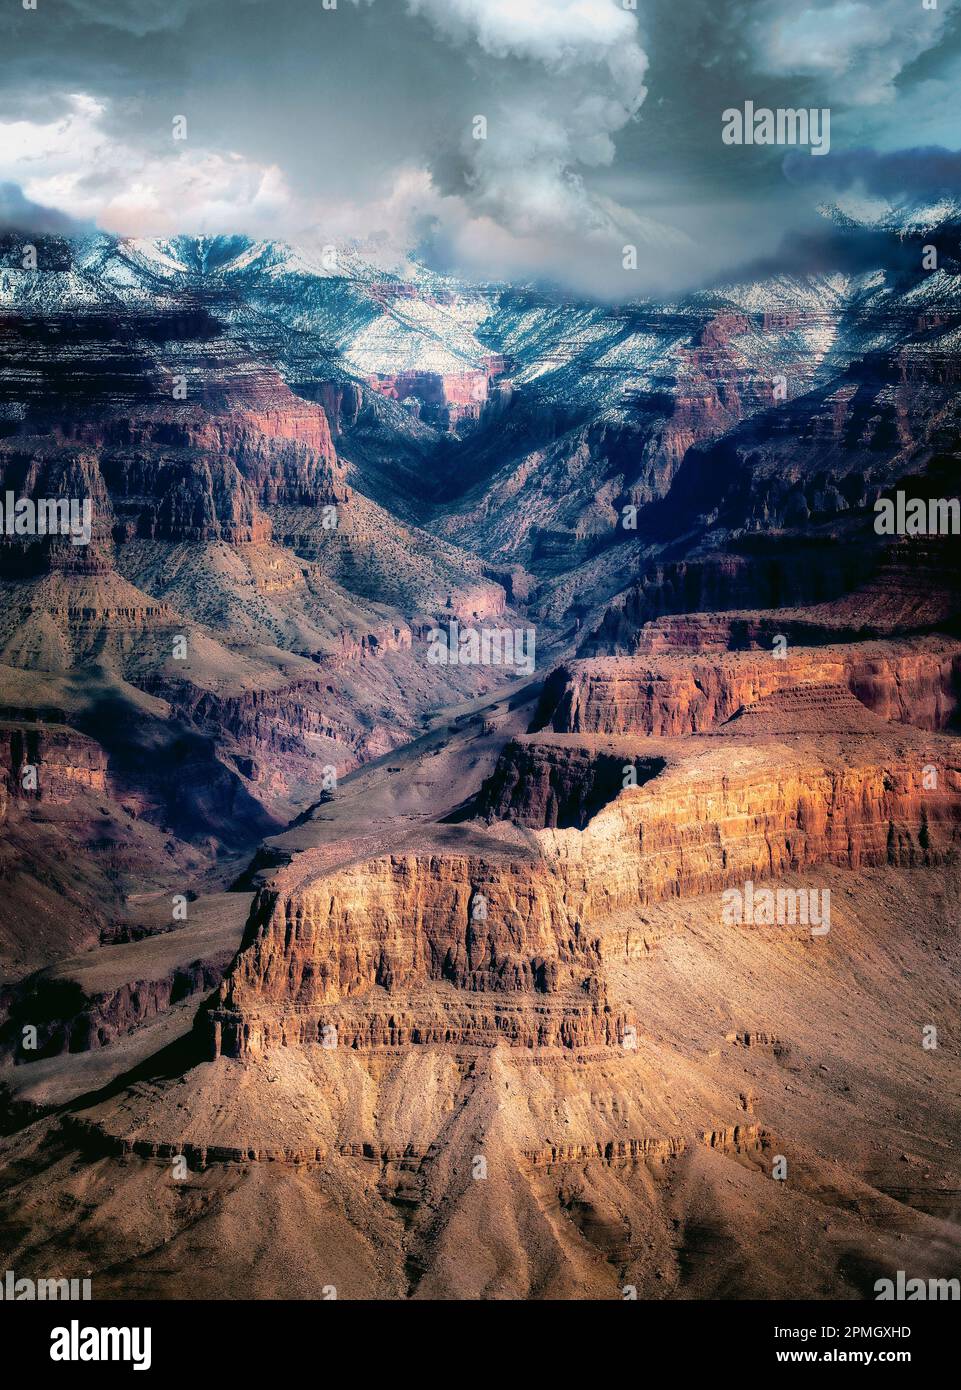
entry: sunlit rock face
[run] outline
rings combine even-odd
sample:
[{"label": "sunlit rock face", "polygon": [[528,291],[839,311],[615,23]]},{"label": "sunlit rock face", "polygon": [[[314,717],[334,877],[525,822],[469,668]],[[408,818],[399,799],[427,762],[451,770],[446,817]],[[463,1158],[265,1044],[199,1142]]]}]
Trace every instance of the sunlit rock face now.
[{"label": "sunlit rock face", "polygon": [[[17,268],[17,241],[0,238],[0,495],[89,500],[90,536],[0,535],[0,1128],[15,1184],[0,1183],[0,1224],[24,1273],[57,1251],[111,1293],[284,1296],[431,1297],[726,1297],[865,1297],[876,1262],[924,1254],[954,1269],[961,1240],[926,1172],[952,1192],[958,1072],[951,1046],[923,1049],[921,1027],[951,1028],[959,965],[954,917],[961,836],[961,564],[956,536],[881,535],[874,505],[896,488],[935,498],[956,489],[960,428],[954,280],[871,271],[758,278],[659,303],[598,304],[508,285],[471,285],[412,264],[393,277],[352,250],[335,270],[292,246],[243,238],[40,239],[36,273]],[[529,669],[486,659],[505,631],[534,634]],[[432,660],[438,631],[468,633],[463,663]],[[285,1232],[251,1261],[251,1230]],[[192,1172],[188,1190],[168,1178],[175,1159]],[[775,1155],[788,1158],[790,1182],[771,1182]]]}]

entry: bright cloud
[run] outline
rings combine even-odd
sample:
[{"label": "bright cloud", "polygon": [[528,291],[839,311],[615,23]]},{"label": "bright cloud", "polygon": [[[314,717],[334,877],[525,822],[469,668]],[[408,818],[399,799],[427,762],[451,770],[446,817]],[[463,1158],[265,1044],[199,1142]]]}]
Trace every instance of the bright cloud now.
[{"label": "bright cloud", "polygon": [[644,80],[649,61],[639,42],[635,14],[612,0],[559,0],[547,6],[540,0],[406,0],[410,12],[426,17],[446,40],[458,46],[478,46],[483,53],[502,60],[515,59],[527,66],[507,92],[493,95],[490,111],[479,111],[487,120],[486,139],[475,139],[473,130],[464,132],[459,149],[467,169],[465,198],[478,213],[525,238],[560,230],[595,235],[607,229],[615,239],[622,231],[614,208],[597,204],[578,177],[578,168],[609,166],[616,153],[614,138],[636,114],[646,95]]},{"label": "bright cloud", "polygon": [[788,7],[779,0],[764,0],[751,6],[747,16],[747,28],[760,69],[778,76],[800,75],[820,79],[827,99],[847,103],[877,104],[894,98],[896,80],[916,59],[941,41],[950,6],[945,3],[935,9],[923,9],[919,0],[912,4],[901,0],[822,0]]},{"label": "bright cloud", "polygon": [[246,229],[267,231],[292,204],[283,174],[277,165],[258,165],[235,153],[206,152],[172,140],[170,153],[146,152],[110,135],[104,127],[107,104],[83,93],[70,95],[66,115],[43,124],[28,121],[0,122],[0,181],[18,182],[28,200],[60,210],[79,220],[95,220],[103,229],[133,235],[161,235],[179,232],[212,232],[240,224]]}]

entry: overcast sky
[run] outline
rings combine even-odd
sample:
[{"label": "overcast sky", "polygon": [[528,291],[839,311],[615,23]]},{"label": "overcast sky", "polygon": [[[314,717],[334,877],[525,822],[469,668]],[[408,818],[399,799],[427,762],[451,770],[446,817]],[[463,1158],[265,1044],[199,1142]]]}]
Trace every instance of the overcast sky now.
[{"label": "overcast sky", "polygon": [[[238,232],[318,245],[355,237],[377,245],[385,262],[414,252],[436,267],[478,277],[557,278],[578,288],[623,293],[622,246],[638,246],[637,292],[663,292],[722,275],[751,257],[775,254],[783,236],[815,227],[817,202],[851,189],[889,197],[927,180],[932,195],[957,182],[961,124],[961,0],[814,0],[635,0],[525,0],[338,0],[331,10],[323,0],[38,0],[35,12],[9,0],[0,8],[0,185],[0,217],[23,222],[25,202],[123,235]],[[749,99],[758,107],[831,108],[831,155],[721,143],[722,111]],[[187,140],[173,140],[173,117],[186,118]],[[476,116],[487,119],[487,139],[474,139]]]}]

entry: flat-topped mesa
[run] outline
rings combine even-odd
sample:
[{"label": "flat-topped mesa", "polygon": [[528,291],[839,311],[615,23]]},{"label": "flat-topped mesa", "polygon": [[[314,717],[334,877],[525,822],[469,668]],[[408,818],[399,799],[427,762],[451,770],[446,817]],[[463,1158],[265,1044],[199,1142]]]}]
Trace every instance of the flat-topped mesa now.
[{"label": "flat-topped mesa", "polygon": [[[961,846],[961,760],[953,740],[905,731],[898,748],[868,733],[799,748],[779,739],[667,741],[522,735],[506,747],[487,802],[488,814],[502,810],[527,829],[490,832],[490,854],[440,850],[381,856],[329,873],[311,874],[308,850],[259,894],[238,958],[209,1017],[214,1051],[240,1057],[267,1047],[322,1041],[326,1026],[356,1046],[447,1040],[489,1042],[492,1032],[522,1046],[615,1044],[624,1022],[606,1011],[603,919],[654,901],[711,892],[828,862],[847,867],[890,862],[891,844],[916,848],[918,862],[934,861]],[[580,828],[544,828],[570,812],[583,751],[606,768],[640,766],[638,785],[621,789]],[[531,789],[520,799],[510,794],[532,767],[538,771]],[[578,783],[591,796],[603,779],[588,769]],[[925,789],[925,769],[932,762],[938,766],[937,787]]]},{"label": "flat-topped mesa", "polygon": [[673,737],[710,731],[733,717],[740,709],[774,693],[800,685],[846,686],[867,708],[882,718],[932,730],[944,729],[955,717],[961,680],[961,644],[948,638],[926,638],[889,643],[867,642],[845,646],[802,648],[788,646],[782,660],[769,651],[731,651],[699,659],[698,654],[592,658],[563,664],[548,678],[534,727],[559,732],[613,734],[636,733]]},{"label": "flat-topped mesa", "polygon": [[[290,894],[268,887],[258,895],[230,984],[230,998],[237,1002],[253,990],[260,1000],[288,1001],[299,1006],[338,1002],[376,985],[393,992],[429,980],[445,980],[462,989],[479,992],[518,988],[546,992],[581,980],[575,968],[597,965],[599,947],[580,932],[575,916],[565,913],[560,900],[563,889],[541,862],[525,854],[512,863],[492,845],[492,859],[454,853],[392,855],[361,862],[308,882]],[[554,922],[568,915],[571,932],[558,934]]]},{"label": "flat-topped mesa", "polygon": [[[826,861],[846,866],[886,862],[889,825],[917,832],[924,822],[931,855],[943,854],[958,843],[961,823],[961,755],[954,739],[910,732],[895,745],[865,729],[840,738],[822,730],[816,743],[807,735],[794,744],[771,717],[752,739],[716,738],[681,741],[554,735],[521,735],[505,747],[500,763],[531,766],[533,744],[540,762],[554,756],[563,767],[573,746],[587,746],[598,756],[620,760],[626,781],[633,767],[638,785],[628,785],[594,816],[585,830],[542,830],[553,813],[549,778],[539,779],[546,796],[502,807],[514,822],[535,829],[542,852],[568,884],[568,893],[580,887],[587,901],[580,916],[595,921],[598,903],[609,902],[611,911],[634,903],[717,890],[744,877],[785,873]],[[509,768],[500,767],[494,777],[507,788],[515,780]],[[767,705],[772,716],[779,701]],[[627,883],[626,894],[614,887]]]},{"label": "flat-topped mesa", "polygon": [[[393,855],[359,863],[286,892],[269,887],[256,898],[242,948],[211,1015],[215,1050],[237,1056],[269,1045],[320,1041],[325,1025],[337,1026],[339,1041],[363,1046],[451,1040],[486,1044],[499,1035],[521,1044],[568,1045],[614,1040],[613,1020],[605,1020],[598,981],[600,945],[563,901],[564,883],[528,854],[512,862],[493,848],[492,859],[454,853]],[[427,987],[429,997],[417,1007],[410,997]],[[465,997],[481,995],[485,1002],[464,1004]],[[363,1008],[336,1008],[363,999]],[[430,991],[447,987],[440,1001]]]}]

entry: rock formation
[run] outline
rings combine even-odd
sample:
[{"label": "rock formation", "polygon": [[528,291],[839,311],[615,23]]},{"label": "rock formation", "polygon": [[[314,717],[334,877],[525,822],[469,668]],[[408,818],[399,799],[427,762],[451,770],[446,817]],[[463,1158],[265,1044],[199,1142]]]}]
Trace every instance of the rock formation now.
[{"label": "rock formation", "polygon": [[[957,489],[959,428],[953,286],[907,271],[761,278],[659,304],[602,305],[414,272],[402,281],[350,251],[336,272],[293,247],[239,238],[42,237],[31,276],[0,233],[0,495],[91,501],[90,537],[0,535],[0,1232],[12,1267],[93,1273],[97,1296],[256,1297],[464,1298],[867,1297],[879,1266],[953,1271],[957,1261],[957,900],[961,821],[961,567],[956,536],[879,536],[873,503],[899,486],[931,498]],[[480,632],[531,629],[535,669],[430,660],[432,633],[451,623]]]}]

